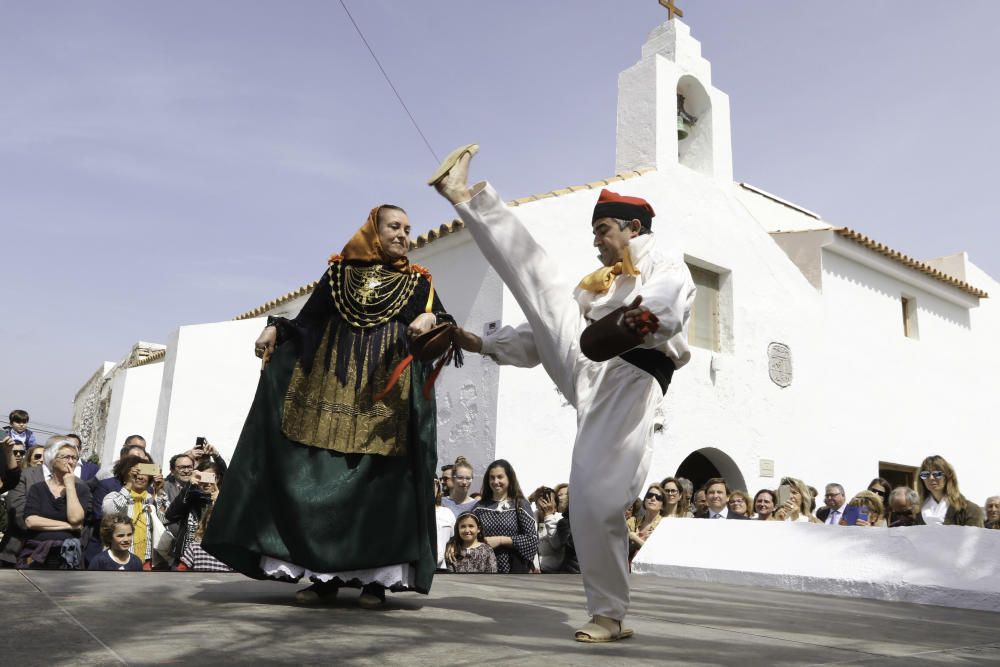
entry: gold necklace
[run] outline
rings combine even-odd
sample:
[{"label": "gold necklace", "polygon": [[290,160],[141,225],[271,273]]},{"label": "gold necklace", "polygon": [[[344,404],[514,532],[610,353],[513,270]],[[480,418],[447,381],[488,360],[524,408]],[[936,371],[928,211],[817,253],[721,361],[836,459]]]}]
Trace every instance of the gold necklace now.
[{"label": "gold necklace", "polygon": [[328,270],[328,279],[335,304],[342,317],[352,326],[358,328],[368,328],[384,324],[397,315],[411,298],[419,278],[416,272],[404,273],[388,269],[384,265],[356,266],[335,261]]}]

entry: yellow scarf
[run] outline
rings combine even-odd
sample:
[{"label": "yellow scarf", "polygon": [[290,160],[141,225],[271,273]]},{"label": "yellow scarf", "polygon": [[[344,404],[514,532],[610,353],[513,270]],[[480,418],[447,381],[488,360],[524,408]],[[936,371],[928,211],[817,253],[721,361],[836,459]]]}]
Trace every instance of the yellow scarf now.
[{"label": "yellow scarf", "polygon": [[611,286],[618,275],[625,274],[631,276],[637,276],[641,274],[634,264],[631,255],[629,246],[626,245],[622,260],[609,267],[605,266],[585,276],[578,285],[581,289],[597,293],[606,292]]},{"label": "yellow scarf", "polygon": [[147,560],[147,544],[149,531],[148,522],[145,511],[145,500],[148,496],[148,492],[144,491],[140,493],[130,488],[130,493],[133,504],[132,515],[134,530],[132,549],[132,553],[142,560]]}]

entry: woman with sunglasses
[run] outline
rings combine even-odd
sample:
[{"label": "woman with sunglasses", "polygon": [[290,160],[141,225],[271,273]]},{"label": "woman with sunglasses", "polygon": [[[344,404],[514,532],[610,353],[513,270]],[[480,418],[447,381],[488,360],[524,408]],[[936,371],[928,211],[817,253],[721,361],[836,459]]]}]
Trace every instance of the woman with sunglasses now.
[{"label": "woman with sunglasses", "polygon": [[867,490],[879,496],[882,501],[884,506],[888,507],[889,497],[893,487],[889,481],[881,477],[877,477],[871,481],[867,487]]},{"label": "woman with sunglasses", "polygon": [[629,563],[656,528],[665,514],[666,493],[661,485],[655,483],[650,485],[644,497],[642,506],[638,513],[627,520],[629,544]]},{"label": "woman with sunglasses", "polygon": [[0,493],[7,491],[16,486],[20,479],[20,474],[24,467],[25,453],[26,449],[25,444],[14,439],[5,433],[0,439]]},{"label": "woman with sunglasses", "polygon": [[40,445],[30,446],[27,451],[25,459],[25,464],[26,468],[29,468],[43,465],[44,451],[44,445]]},{"label": "woman with sunglasses", "polygon": [[685,494],[683,486],[679,479],[672,477],[668,477],[659,484],[665,495],[663,510],[663,516],[666,518],[690,518],[692,514],[689,501]]},{"label": "woman with sunglasses", "polygon": [[923,460],[919,474],[921,482],[918,489],[920,496],[921,508],[915,519],[916,525],[955,525],[983,527],[984,523],[983,511],[976,505],[968,501],[960,492],[958,482],[953,467],[940,455],[931,455]]}]

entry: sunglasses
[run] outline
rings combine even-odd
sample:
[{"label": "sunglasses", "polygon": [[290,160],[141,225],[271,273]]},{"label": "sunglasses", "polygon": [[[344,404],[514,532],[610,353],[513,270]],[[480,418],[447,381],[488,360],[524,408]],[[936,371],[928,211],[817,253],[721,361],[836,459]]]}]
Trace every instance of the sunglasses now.
[{"label": "sunglasses", "polygon": [[654,499],[660,502],[663,502],[664,498],[662,495],[655,493],[650,492],[645,495],[645,500]]},{"label": "sunglasses", "polygon": [[932,478],[937,480],[942,479],[944,475],[943,471],[938,470],[934,471],[925,471],[927,470],[919,472],[919,478],[922,480],[927,480],[928,478]]},{"label": "sunglasses", "polygon": [[873,489],[868,489],[868,491],[884,498],[886,498],[889,496],[889,492],[882,490],[871,488]]},{"label": "sunglasses", "polygon": [[22,457],[26,454],[26,450],[13,450],[12,454],[16,457]]}]

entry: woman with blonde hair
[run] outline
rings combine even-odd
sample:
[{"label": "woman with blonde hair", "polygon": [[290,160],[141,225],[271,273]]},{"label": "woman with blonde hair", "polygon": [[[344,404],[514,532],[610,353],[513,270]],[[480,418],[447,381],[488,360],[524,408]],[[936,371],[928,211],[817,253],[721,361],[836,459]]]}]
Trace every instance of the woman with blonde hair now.
[{"label": "woman with blonde hair", "polygon": [[[870,490],[858,492],[847,504],[848,507],[861,507],[867,509],[867,519],[858,518],[853,525],[862,526],[887,527],[885,506],[882,501],[880,494]],[[839,525],[847,525],[846,520],[842,517],[839,521]]]},{"label": "woman with blonde hair", "polygon": [[448,494],[442,497],[441,506],[450,509],[456,518],[464,513],[471,512],[478,501],[470,496],[471,485],[474,477],[474,471],[470,462],[463,456],[457,456],[452,473],[452,485]]},{"label": "woman with blonde hair", "polygon": [[920,497],[921,508],[915,517],[917,525],[955,525],[984,527],[984,516],[981,508],[970,502],[961,494],[954,468],[940,455],[930,455],[921,464],[919,475],[921,482],[918,489]]},{"label": "woman with blonde hair", "polygon": [[660,482],[660,487],[663,491],[665,495],[663,507],[663,516],[666,518],[690,518],[692,515],[689,502],[684,492],[684,488],[679,480],[673,477],[669,477]]},{"label": "woman with blonde hair", "polygon": [[803,481],[795,478],[786,477],[781,479],[781,486],[789,487],[789,496],[786,502],[776,509],[772,514],[770,520],[821,523],[810,512],[812,498],[807,486]]},{"label": "woman with blonde hair", "polygon": [[660,484],[655,483],[650,485],[644,497],[642,505],[638,512],[627,520],[629,543],[629,562],[631,562],[635,555],[656,528],[665,514],[666,493]]}]

